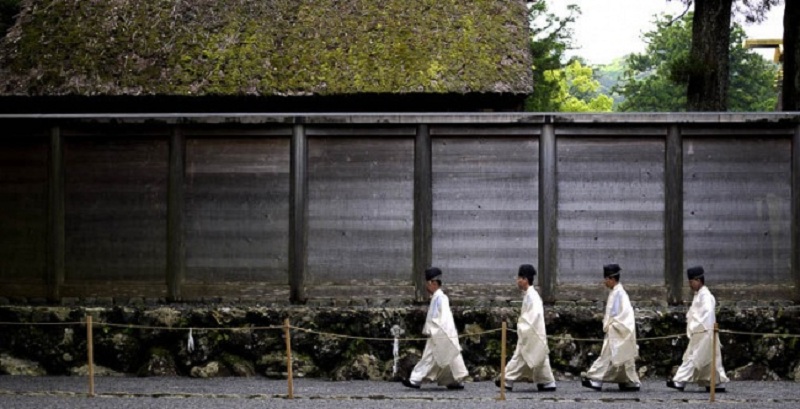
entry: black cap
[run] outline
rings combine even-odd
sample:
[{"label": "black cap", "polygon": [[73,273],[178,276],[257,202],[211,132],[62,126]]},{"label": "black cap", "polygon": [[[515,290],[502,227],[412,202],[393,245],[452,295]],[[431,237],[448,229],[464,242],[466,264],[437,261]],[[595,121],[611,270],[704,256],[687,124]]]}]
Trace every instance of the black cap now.
[{"label": "black cap", "polygon": [[702,266],[695,266],[688,269],[687,270],[687,275],[688,279],[695,279],[700,278],[704,276],[704,270]]},{"label": "black cap", "polygon": [[526,278],[529,282],[530,283],[532,283],[535,275],[537,274],[536,270],[532,265],[528,264],[523,264],[519,266],[518,277],[522,277]]},{"label": "black cap", "polygon": [[441,280],[442,272],[439,268],[435,267],[432,267],[425,270],[425,277],[426,281],[428,281],[436,279]]},{"label": "black cap", "polygon": [[619,276],[619,272],[622,270],[618,264],[608,264],[603,266],[603,274],[604,278],[608,277]]}]

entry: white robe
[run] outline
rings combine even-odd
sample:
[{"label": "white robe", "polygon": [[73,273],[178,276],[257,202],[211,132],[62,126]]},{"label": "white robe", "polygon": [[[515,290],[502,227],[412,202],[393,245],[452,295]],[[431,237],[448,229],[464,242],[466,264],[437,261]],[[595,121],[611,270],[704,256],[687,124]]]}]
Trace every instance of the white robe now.
[{"label": "white robe", "polygon": [[[683,356],[683,361],[676,374],[672,380],[678,382],[695,382],[703,386],[710,386],[711,362],[714,335],[713,330],[716,319],[715,314],[716,302],[714,297],[705,285],[695,293],[690,309],[687,312],[687,335],[689,339],[689,344]],[[716,373],[715,378],[717,384],[729,382],[722,364],[721,347],[717,334],[716,361]]]},{"label": "white robe", "polygon": [[611,291],[606,304],[605,315],[603,321],[603,329],[605,336],[600,355],[587,372],[586,377],[594,381],[627,384],[640,384],[639,378],[635,366],[635,359],[638,355],[638,347],[636,343],[636,336],[634,312],[628,296],[622,285],[618,283]]},{"label": "white robe", "polygon": [[413,370],[409,378],[411,382],[418,384],[424,381],[436,382],[440,385],[448,385],[460,382],[468,375],[461,353],[461,349],[448,298],[439,288],[432,296],[425,323],[422,333],[428,337],[422,357]]},{"label": "white robe", "polygon": [[513,356],[506,366],[505,380],[509,383],[524,379],[540,384],[547,384],[555,381],[552,372],[548,355],[549,351],[547,341],[542,300],[533,286],[529,286],[523,299],[520,315],[517,324],[518,341]]}]

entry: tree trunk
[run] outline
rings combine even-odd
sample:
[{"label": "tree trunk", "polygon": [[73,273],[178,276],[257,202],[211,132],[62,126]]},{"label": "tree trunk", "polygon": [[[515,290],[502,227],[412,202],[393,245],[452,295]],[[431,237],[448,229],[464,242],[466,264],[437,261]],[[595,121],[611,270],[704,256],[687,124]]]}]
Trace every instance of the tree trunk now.
[{"label": "tree trunk", "polygon": [[800,2],[796,1],[786,1],[783,21],[784,27],[783,42],[784,46],[783,63],[783,80],[781,94],[781,110],[786,111],[797,111],[800,107],[800,68],[797,63],[800,62]]},{"label": "tree trunk", "polygon": [[727,111],[727,96],[729,81],[729,60],[731,9],[733,0],[696,0],[695,5],[695,11],[692,30],[692,39],[687,97],[688,111]]}]

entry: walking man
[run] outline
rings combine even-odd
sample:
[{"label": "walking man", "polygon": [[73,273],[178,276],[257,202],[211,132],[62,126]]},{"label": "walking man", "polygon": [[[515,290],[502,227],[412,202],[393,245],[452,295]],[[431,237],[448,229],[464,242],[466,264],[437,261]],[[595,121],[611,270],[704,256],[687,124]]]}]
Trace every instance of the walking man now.
[{"label": "walking man", "polygon": [[[687,327],[687,335],[689,339],[689,343],[683,356],[682,363],[672,380],[666,382],[668,387],[683,391],[687,383],[694,382],[710,391],[712,353],[716,354],[715,378],[716,382],[715,391],[720,392],[725,392],[725,385],[729,380],[722,364],[721,348],[718,337],[714,332],[716,320],[715,312],[716,304],[715,298],[704,284],[704,270],[701,265],[687,269],[687,277],[691,288],[694,292],[692,304],[686,315]],[[716,350],[713,350],[713,337],[716,337]]]},{"label": "walking man", "polygon": [[[549,362],[549,350],[547,342],[544,318],[543,303],[533,284],[536,271],[532,265],[524,264],[519,267],[517,281],[517,286],[524,294],[522,305],[516,328],[518,337],[516,348],[512,358],[505,367],[505,388],[510,391],[515,381],[524,380],[536,383],[538,391],[556,391],[556,385]],[[495,383],[500,388],[500,378]]]},{"label": "walking man", "polygon": [[460,390],[464,388],[463,381],[468,375],[461,353],[461,349],[448,298],[441,289],[442,283],[442,273],[439,268],[433,267],[425,270],[426,287],[431,299],[424,327],[422,333],[428,337],[422,357],[413,370],[409,378],[402,382],[404,386],[419,389],[423,382],[435,382],[450,389]]},{"label": "walking man", "polygon": [[603,329],[605,336],[600,355],[590,368],[582,377],[582,386],[601,391],[603,383],[617,383],[621,391],[639,391],[641,384],[635,366],[635,359],[638,355],[638,348],[636,342],[635,317],[628,295],[619,281],[621,268],[616,264],[608,264],[603,267],[604,285],[611,290],[606,303],[605,314],[603,321]]}]

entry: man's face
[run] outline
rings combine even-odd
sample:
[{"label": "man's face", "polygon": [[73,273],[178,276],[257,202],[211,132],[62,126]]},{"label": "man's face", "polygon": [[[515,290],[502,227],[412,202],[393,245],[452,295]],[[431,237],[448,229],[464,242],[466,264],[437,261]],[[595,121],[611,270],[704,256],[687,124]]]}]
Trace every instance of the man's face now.
[{"label": "man's face", "polygon": [[517,280],[517,284],[519,289],[523,291],[527,290],[529,286],[529,284],[526,278],[518,275]]},{"label": "man's face", "polygon": [[689,279],[689,284],[692,290],[696,292],[697,291],[703,286],[702,281],[701,283],[700,279]]},{"label": "man's face", "polygon": [[605,277],[603,283],[605,287],[609,289],[613,289],[616,284],[616,281],[611,277]]},{"label": "man's face", "polygon": [[436,281],[432,280],[428,280],[427,282],[426,280],[426,288],[427,292],[431,295],[438,289],[438,284]]}]

